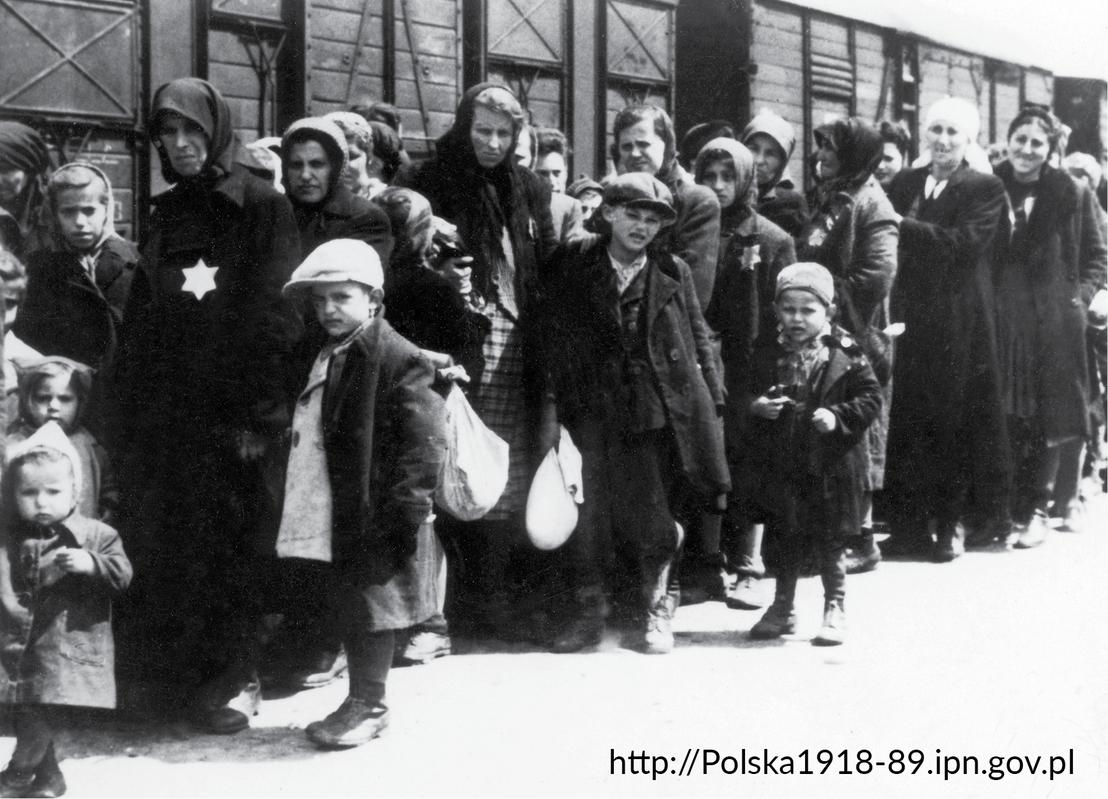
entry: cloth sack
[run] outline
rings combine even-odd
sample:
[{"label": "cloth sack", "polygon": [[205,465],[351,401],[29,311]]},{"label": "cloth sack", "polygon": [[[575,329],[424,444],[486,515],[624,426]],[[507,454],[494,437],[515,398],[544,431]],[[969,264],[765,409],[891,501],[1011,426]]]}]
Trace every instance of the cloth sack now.
[{"label": "cloth sack", "polygon": [[583,503],[582,457],[564,426],[560,426],[559,443],[546,454],[533,479],[526,503],[525,522],[529,538],[539,550],[552,550],[558,548],[567,540],[576,527],[578,520],[577,505]]},{"label": "cloth sack", "polygon": [[447,437],[447,450],[440,474],[440,485],[436,497],[438,505],[457,519],[467,521],[479,519],[491,510],[500,499],[508,480],[509,444],[500,438],[482,422],[460,389],[456,385],[451,387],[445,402]]}]

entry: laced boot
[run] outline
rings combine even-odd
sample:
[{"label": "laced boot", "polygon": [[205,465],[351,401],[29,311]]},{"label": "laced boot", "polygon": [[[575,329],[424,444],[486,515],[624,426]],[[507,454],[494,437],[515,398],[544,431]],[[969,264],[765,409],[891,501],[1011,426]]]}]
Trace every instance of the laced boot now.
[{"label": "laced boot", "polygon": [[818,634],[812,639],[811,643],[816,646],[834,646],[843,644],[845,639],[845,614],[842,599],[838,599],[825,602],[825,607],[822,626]]},{"label": "laced boot", "polygon": [[602,638],[608,611],[607,603],[603,588],[598,585],[580,587],[576,593],[576,605],[574,616],[570,622],[552,642],[550,648],[554,653],[572,653],[598,644]]},{"label": "laced boot", "polygon": [[783,576],[777,576],[775,591],[775,597],[773,603],[763,616],[750,630],[750,637],[759,640],[771,639],[794,633],[796,629],[796,616],[794,610],[794,603],[797,580],[795,575]]},{"label": "laced boot", "polygon": [[[669,587],[669,577],[676,555],[666,560],[657,572],[653,582],[643,586],[643,594],[647,608],[643,641],[643,651],[648,654],[667,654],[674,648],[674,638],[672,630],[672,619],[680,600],[679,591],[671,591]],[[677,541],[676,551],[679,551],[684,538],[683,528],[675,522]]]},{"label": "laced boot", "polygon": [[348,748],[364,744],[381,734],[389,722],[389,710],[382,702],[372,702],[349,695],[338,709],[322,720],[309,724],[305,730],[307,738],[321,748]]}]

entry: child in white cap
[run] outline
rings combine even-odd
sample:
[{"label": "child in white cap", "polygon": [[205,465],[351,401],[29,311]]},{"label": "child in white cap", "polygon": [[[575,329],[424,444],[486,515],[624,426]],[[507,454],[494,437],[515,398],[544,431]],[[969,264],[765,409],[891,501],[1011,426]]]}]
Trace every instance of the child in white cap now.
[{"label": "child in white cap", "polygon": [[844,641],[845,539],[856,532],[860,519],[865,470],[864,433],[877,416],[882,402],[881,388],[858,343],[831,322],[834,314],[834,283],[830,272],[819,264],[804,261],[784,268],[777,277],[775,305],[779,321],[779,335],[763,338],[755,348],[745,395],[738,400],[747,410],[738,451],[746,463],[732,472],[736,481],[732,502],[742,503],[745,517],[767,524],[767,559],[777,572],[774,603],[750,631],[753,638],[773,638],[796,631],[794,596],[807,547],[816,548],[825,595],[824,624],[812,644],[835,645]]},{"label": "child in white cap", "polygon": [[366,743],[388,726],[385,685],[394,650],[394,632],[422,622],[438,610],[431,505],[445,448],[443,402],[431,388],[435,370],[417,348],[394,331],[382,315],[384,275],[378,255],[366,242],[338,238],[317,247],[294,272],[283,291],[309,299],[319,322],[329,337],[312,366],[295,408],[284,506],[276,545],[278,557],[307,559],[327,563],[329,603],[349,661],[350,693],[338,710],[307,727],[307,738],[323,748],[344,748]]}]

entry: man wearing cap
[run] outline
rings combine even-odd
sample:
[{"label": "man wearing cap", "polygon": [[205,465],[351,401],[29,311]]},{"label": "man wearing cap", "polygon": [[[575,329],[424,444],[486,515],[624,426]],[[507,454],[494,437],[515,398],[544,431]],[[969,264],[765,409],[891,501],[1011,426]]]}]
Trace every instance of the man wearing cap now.
[{"label": "man wearing cap", "polygon": [[366,199],[354,195],[342,178],[349,159],[349,151],[346,136],[334,121],[319,116],[299,120],[291,124],[282,138],[281,151],[283,178],[287,195],[292,203],[300,236],[302,253],[309,253],[324,242],[339,238],[347,238],[365,241],[376,250],[382,263],[388,264],[392,246],[391,229],[386,214]]},{"label": "man wearing cap", "polygon": [[432,500],[445,450],[445,423],[443,399],[431,388],[435,369],[415,346],[395,332],[382,315],[384,276],[379,257],[365,242],[339,238],[319,246],[293,273],[284,294],[310,302],[326,338],[307,375],[296,405],[283,510],[276,546],[278,557],[313,561],[321,566],[326,578],[320,583],[349,659],[349,696],[335,712],[305,728],[308,739],[323,748],[346,748],[370,741],[389,723],[384,687],[393,658],[395,632],[422,622],[437,611],[435,547],[432,526]]},{"label": "man wearing cap", "polygon": [[605,611],[601,543],[618,542],[633,556],[644,613],[643,648],[648,653],[666,653],[674,647],[670,621],[677,602],[667,587],[684,532],[674,517],[678,496],[695,495],[696,505],[707,508],[730,489],[718,412],[724,400],[721,385],[689,266],[678,257],[648,250],[649,245],[676,218],[669,189],[651,174],[631,171],[608,182],[600,212],[609,230],[596,246],[576,245],[553,265],[548,303],[542,309],[539,324],[551,397],[561,420],[582,452],[585,500],[577,530],[567,545],[567,573],[575,591],[574,617],[552,644],[554,651],[570,652],[598,643],[603,632]]}]

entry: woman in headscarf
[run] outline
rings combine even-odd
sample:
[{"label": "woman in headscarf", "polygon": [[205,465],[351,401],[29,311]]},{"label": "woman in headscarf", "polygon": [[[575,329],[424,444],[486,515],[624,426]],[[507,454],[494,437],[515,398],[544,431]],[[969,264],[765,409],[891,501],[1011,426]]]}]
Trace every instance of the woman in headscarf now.
[{"label": "woman in headscarf", "polygon": [[11,121],[0,121],[0,246],[10,250],[20,257],[46,245],[48,239],[40,213],[44,200],[44,183],[50,163],[46,144],[38,132],[22,123]]},{"label": "woman in headscarf", "polygon": [[972,169],[965,159],[968,146],[977,139],[980,121],[976,107],[965,100],[947,97],[934,103],[927,112],[923,138],[931,154],[928,166],[904,171],[893,181],[889,197],[900,218],[897,279],[892,294],[892,317],[907,327],[897,342],[884,493],[893,535],[890,544],[900,555],[931,556],[941,562],[953,560],[964,552],[963,518],[978,525],[996,521],[1005,509],[1010,472],[1007,432],[1001,402],[991,271],[994,246],[1008,237],[1008,224],[1004,186],[1000,180]]},{"label": "woman in headscarf", "polygon": [[[996,168],[996,175],[1003,181],[1014,221],[1010,242],[1000,242],[995,279],[997,298],[997,331],[1006,410],[1016,469],[1011,511],[1019,549],[1042,544],[1048,529],[1048,505],[1053,496],[1063,457],[1071,474],[1076,474],[1081,445],[1089,433],[1090,385],[1086,344],[1088,308],[1095,293],[1104,285],[1106,265],[1105,232],[1097,203],[1090,189],[1048,164],[1061,136],[1059,120],[1048,112],[1031,106],[1016,116],[1008,128],[1008,160]],[[1075,490],[1067,500],[1075,506],[1058,508],[1071,527],[1077,527],[1081,511]]]},{"label": "woman in headscarf", "polygon": [[809,217],[807,204],[789,174],[788,167],[795,146],[796,138],[793,126],[783,118],[772,111],[764,110],[759,113],[746,125],[739,139],[753,153],[758,186],[757,211],[794,237],[799,236]]},{"label": "woman in headscarf", "polygon": [[497,505],[480,521],[469,523],[457,537],[466,545],[460,571],[458,605],[478,627],[503,635],[515,635],[515,615],[507,577],[510,555],[522,540],[522,515],[530,478],[544,444],[546,426],[539,424],[542,405],[541,373],[531,354],[534,343],[528,336],[530,316],[543,269],[556,244],[549,204],[549,188],[533,173],[517,165],[513,155],[524,117],[518,101],[506,87],[484,82],[469,89],[461,98],[452,128],[438,140],[434,157],[397,181],[428,198],[435,214],[455,224],[473,254],[472,289],[492,327],[482,349],[486,365],[478,384],[470,389],[471,403],[483,422],[510,445],[509,481]]},{"label": "woman in headscarf", "polygon": [[269,457],[289,424],[287,396],[292,349],[301,323],[280,292],[300,257],[297,227],[287,198],[235,161],[237,147],[228,104],[213,86],[196,78],[182,78],[159,87],[152,100],[149,135],[158,151],[164,177],[174,187],[157,198],[147,240],[128,297],[115,374],[114,439],[123,489],[121,528],[139,576],[132,587],[121,632],[121,672],[131,680],[136,699],[163,711],[184,710],[206,730],[227,734],[247,727],[258,703],[256,628],[262,611],[262,553],[271,553],[277,507]]},{"label": "woman in headscarf", "polygon": [[688,265],[693,276],[701,309],[708,306],[716,276],[719,251],[719,205],[712,191],[696,183],[691,176],[677,161],[677,145],[674,124],[665,110],[652,105],[631,105],[620,111],[614,120],[612,154],[618,173],[645,172],[660,180],[671,191],[677,216],[676,222],[656,240],[656,244]]},{"label": "woman in headscarf", "polygon": [[848,563],[849,571],[869,571],[880,561],[880,552],[873,538],[872,493],[883,488],[888,417],[891,394],[891,338],[884,332],[889,324],[889,298],[897,268],[898,227],[895,212],[874,175],[883,155],[883,140],[878,131],[857,117],[827,123],[814,131],[820,182],[813,196],[814,213],[798,240],[798,259],[822,264],[833,274],[836,286],[837,323],[858,340],[883,388],[884,401],[879,419],[867,429],[864,519],[859,541],[852,542],[855,553]]},{"label": "woman in headscarf", "polygon": [[[694,171],[696,182],[713,190],[721,207],[720,242],[720,264],[712,296],[705,315],[709,324],[719,336],[728,395],[738,397],[744,393],[755,340],[764,333],[778,329],[773,305],[777,273],[796,260],[793,238],[756,211],[757,190],[753,154],[734,138],[720,137],[708,141],[695,158]],[[729,522],[723,532],[723,551],[738,574],[738,582],[726,592],[729,606],[749,609],[760,607],[757,582],[765,573],[761,549],[763,526],[754,519],[743,518],[738,505],[728,501]],[[730,403],[725,414],[725,435],[730,443],[737,441],[739,413]],[[738,484],[743,468],[740,452],[730,446],[728,453],[734,482]],[[703,542],[707,550],[714,551],[710,540]]]}]

